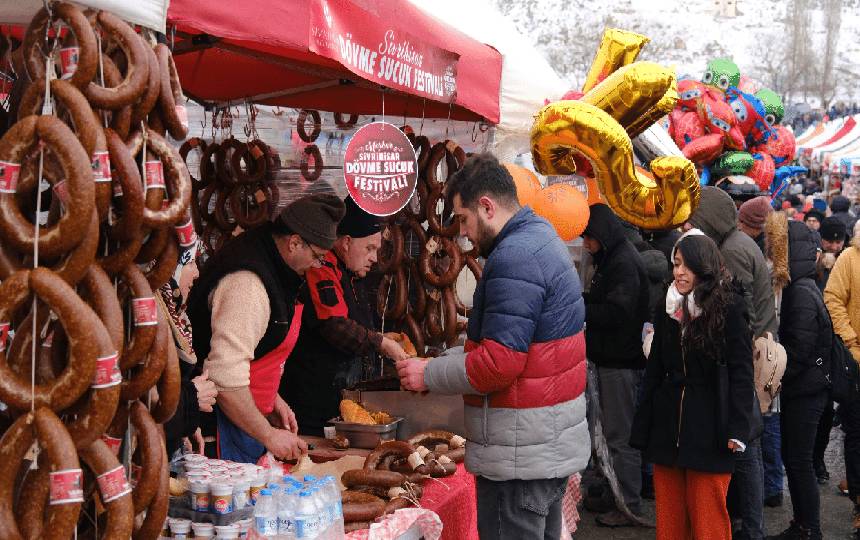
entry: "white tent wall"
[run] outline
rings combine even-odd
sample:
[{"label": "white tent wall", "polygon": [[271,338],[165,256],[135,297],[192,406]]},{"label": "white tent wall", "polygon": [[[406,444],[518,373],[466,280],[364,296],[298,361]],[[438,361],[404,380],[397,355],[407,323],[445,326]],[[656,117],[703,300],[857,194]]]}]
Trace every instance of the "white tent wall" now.
[{"label": "white tent wall", "polygon": [[[124,20],[164,33],[166,26],[166,20],[169,0],[80,0],[73,2],[81,6],[110,11]],[[0,0],[0,24],[27,25],[35,13],[44,6],[43,0]]]},{"label": "white tent wall", "polygon": [[[495,137],[492,151],[502,161],[513,161],[514,157],[530,150],[529,133],[535,115],[545,102],[557,100],[568,90],[568,86],[555,72],[544,57],[527,38],[518,32],[512,22],[503,16],[484,0],[409,0],[428,14],[473,38],[493,47],[502,54],[503,60],[500,94],[500,121],[495,130]],[[454,12],[457,16],[451,17]]]}]

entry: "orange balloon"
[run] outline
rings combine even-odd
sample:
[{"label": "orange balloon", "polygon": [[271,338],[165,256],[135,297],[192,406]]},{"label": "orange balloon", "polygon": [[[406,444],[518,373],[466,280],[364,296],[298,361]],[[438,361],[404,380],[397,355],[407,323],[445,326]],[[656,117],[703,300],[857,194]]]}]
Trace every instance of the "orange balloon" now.
[{"label": "orange balloon", "polygon": [[605,200],[602,196],[599,190],[599,186],[597,180],[593,177],[586,177],[585,180],[587,186],[588,192],[587,202],[589,206],[596,204],[607,204]]},{"label": "orange balloon", "polygon": [[522,206],[528,205],[532,206],[536,193],[541,190],[541,184],[534,172],[524,167],[511,163],[503,163],[505,167],[512,176],[517,189],[517,193],[519,202]]},{"label": "orange balloon", "polygon": [[571,185],[560,183],[544,188],[537,193],[532,207],[535,212],[549,221],[553,226],[560,237],[565,241],[570,241],[582,234],[588,222],[590,214],[589,204],[581,191]]}]

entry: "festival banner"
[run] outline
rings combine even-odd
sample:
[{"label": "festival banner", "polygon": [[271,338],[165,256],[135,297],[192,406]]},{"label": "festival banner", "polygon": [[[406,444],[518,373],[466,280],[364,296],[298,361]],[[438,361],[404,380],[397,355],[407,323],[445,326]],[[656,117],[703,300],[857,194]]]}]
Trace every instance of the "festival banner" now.
[{"label": "festival banner", "polygon": [[388,88],[446,103],[452,102],[456,92],[456,72],[459,55],[426,43],[405,31],[385,26],[379,18],[346,0],[312,0],[310,7],[310,32],[309,47],[310,51],[338,62],[351,71],[365,79],[376,82]]}]

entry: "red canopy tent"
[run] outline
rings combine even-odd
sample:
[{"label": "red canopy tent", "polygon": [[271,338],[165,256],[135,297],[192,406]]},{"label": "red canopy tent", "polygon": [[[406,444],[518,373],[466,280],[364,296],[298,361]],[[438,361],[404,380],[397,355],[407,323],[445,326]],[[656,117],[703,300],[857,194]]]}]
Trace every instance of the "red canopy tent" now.
[{"label": "red canopy tent", "polygon": [[[499,52],[453,29],[425,13],[406,0],[319,0],[297,1],[247,0],[170,0],[167,25],[176,27],[175,59],[185,93],[198,101],[215,103],[251,101],[256,103],[364,114],[380,114],[383,106],[383,88],[385,113],[394,116],[431,117],[498,122],[502,57]],[[392,83],[384,85],[379,76],[388,67],[388,76],[397,61]],[[361,42],[361,50],[353,50],[355,63],[347,61],[350,42]],[[424,77],[435,60],[438,78]],[[445,91],[428,98],[428,89],[446,86]],[[320,41],[320,36],[329,39],[328,55]],[[398,48],[384,50],[392,37]],[[397,84],[398,74],[405,75],[406,84]]]}]

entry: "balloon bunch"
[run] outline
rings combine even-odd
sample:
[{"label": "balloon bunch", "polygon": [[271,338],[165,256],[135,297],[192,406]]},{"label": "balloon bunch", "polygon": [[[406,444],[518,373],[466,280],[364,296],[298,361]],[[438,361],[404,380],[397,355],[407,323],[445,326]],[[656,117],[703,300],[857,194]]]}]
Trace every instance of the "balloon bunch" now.
[{"label": "balloon bunch", "polygon": [[[0,139],[0,399],[7,406],[0,418],[0,455],[0,538],[48,538],[97,537],[157,539],[168,510],[169,465],[159,424],[171,419],[178,404],[181,381],[178,355],[164,310],[154,292],[175,272],[180,246],[193,243],[194,232],[188,212],[192,187],[185,163],[162,133],[183,139],[187,130],[180,89],[169,50],[163,45],[152,46],[123,21],[105,11],[81,11],[71,3],[49,3],[34,16],[17,51],[16,121]],[[127,466],[139,470],[133,488],[118,456],[121,451]]]},{"label": "balloon bunch", "polygon": [[462,272],[470,272],[479,280],[483,269],[477,261],[478,251],[476,247],[466,253],[456,240],[460,233],[459,224],[444,196],[443,189],[449,177],[462,168],[467,153],[453,140],[441,141],[431,145],[427,137],[410,133],[407,125],[404,129],[417,152],[419,177],[416,190],[408,205],[387,220],[383,232],[383,246],[379,253],[378,270],[384,274],[377,293],[377,310],[387,330],[392,323],[408,335],[415,346],[419,356],[425,356],[427,347],[454,346],[466,323],[460,317],[467,317],[469,310],[457,294],[456,285]]},{"label": "balloon bunch", "polygon": [[796,150],[795,140],[791,131],[781,124],[784,113],[783,101],[775,92],[766,88],[756,89],[753,84],[742,76],[736,64],[728,59],[718,59],[710,61],[701,81],[683,79],[678,82],[679,100],[669,116],[668,131],[683,153],[701,169],[702,183],[706,185],[714,178],[717,184],[723,177],[740,175],[750,177],[760,191],[775,194],[785,188],[787,178],[806,170],[791,166]]},{"label": "balloon bunch", "polygon": [[531,146],[533,161],[538,171],[546,175],[564,175],[577,174],[594,177],[606,202],[619,217],[632,224],[647,229],[662,229],[676,227],[686,221],[699,203],[699,182],[693,163],[679,155],[664,155],[656,157],[647,164],[647,170],[637,169],[631,139],[643,133],[654,123],[673,109],[678,98],[674,73],[665,67],[649,62],[633,62],[648,39],[637,34],[616,30],[607,30],[580,97],[550,103],[538,112],[531,130]]}]

